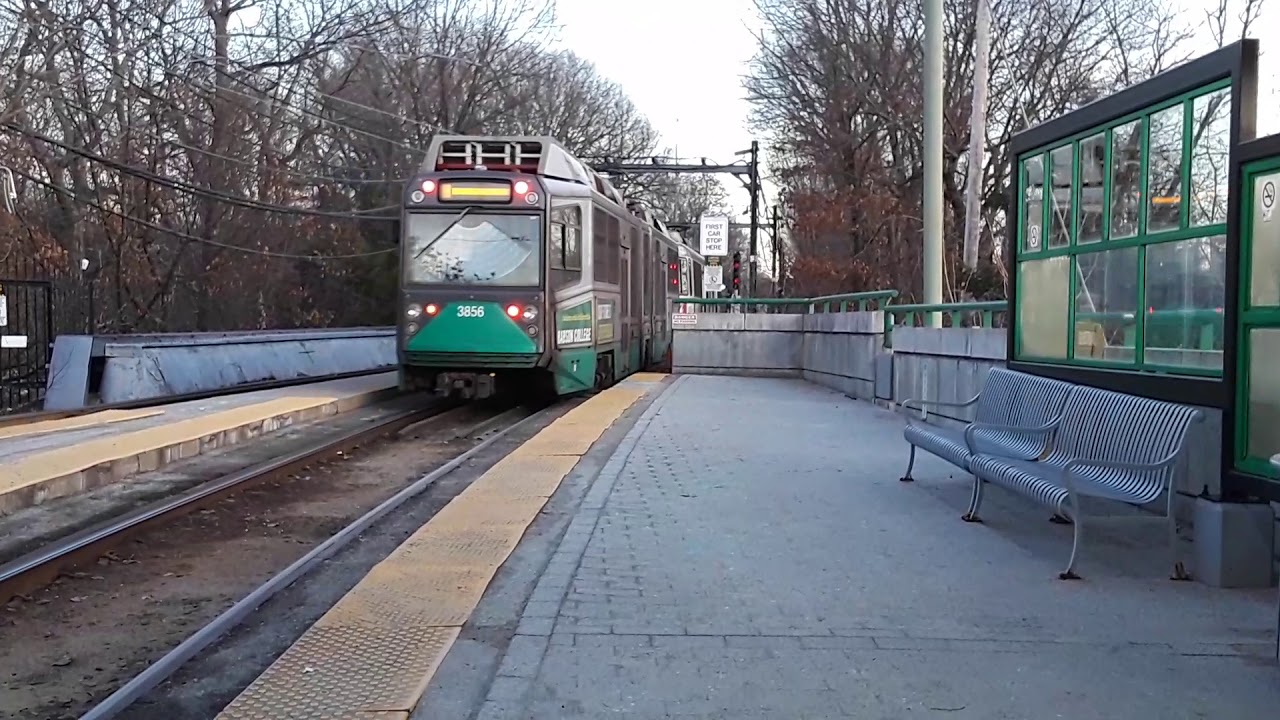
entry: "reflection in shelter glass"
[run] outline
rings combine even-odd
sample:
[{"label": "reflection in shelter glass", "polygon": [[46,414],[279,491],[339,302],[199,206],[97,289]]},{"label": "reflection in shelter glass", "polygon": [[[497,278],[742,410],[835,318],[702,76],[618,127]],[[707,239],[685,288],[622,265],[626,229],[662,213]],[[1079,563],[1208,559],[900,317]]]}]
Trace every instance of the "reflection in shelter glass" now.
[{"label": "reflection in shelter glass", "polygon": [[1183,151],[1183,130],[1184,110],[1180,103],[1152,115],[1149,141],[1148,194],[1149,200],[1146,232],[1153,233],[1177,229],[1180,225],[1180,210],[1183,193],[1182,185]]},{"label": "reflection in shelter glass", "polygon": [[1072,144],[1054,149],[1049,155],[1051,186],[1049,198],[1050,204],[1050,226],[1049,247],[1055,248],[1069,245],[1071,236],[1072,207],[1073,151]]},{"label": "reflection in shelter glass", "polygon": [[1104,224],[1104,194],[1106,139],[1105,132],[1081,140],[1079,147],[1079,186],[1077,243],[1082,244],[1102,241]]},{"label": "reflection in shelter glass", "polygon": [[1194,123],[1192,135],[1190,226],[1199,226],[1225,223],[1227,219],[1228,182],[1230,177],[1229,162],[1231,118],[1231,90],[1225,89],[1196,98],[1193,105],[1193,117]]},{"label": "reflection in shelter glass", "polygon": [[1110,238],[1115,239],[1135,236],[1138,231],[1139,208],[1141,187],[1141,149],[1142,119],[1115,128],[1112,132],[1111,176],[1111,201]]}]

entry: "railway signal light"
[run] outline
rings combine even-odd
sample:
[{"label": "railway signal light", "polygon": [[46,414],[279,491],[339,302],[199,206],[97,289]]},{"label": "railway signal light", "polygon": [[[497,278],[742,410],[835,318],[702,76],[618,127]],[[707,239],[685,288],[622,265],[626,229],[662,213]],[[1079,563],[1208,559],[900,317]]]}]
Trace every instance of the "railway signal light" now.
[{"label": "railway signal light", "polygon": [[741,284],[740,272],[741,268],[741,252],[734,252],[732,267],[732,284],[735,291],[739,289]]}]

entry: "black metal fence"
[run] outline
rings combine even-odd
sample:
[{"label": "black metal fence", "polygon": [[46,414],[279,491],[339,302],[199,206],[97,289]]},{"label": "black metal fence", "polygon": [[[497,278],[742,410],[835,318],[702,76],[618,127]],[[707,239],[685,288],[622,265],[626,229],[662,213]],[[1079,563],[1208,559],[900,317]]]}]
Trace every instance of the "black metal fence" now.
[{"label": "black metal fence", "polygon": [[92,287],[80,277],[24,251],[21,243],[12,243],[0,261],[0,414],[37,410],[41,408],[47,385],[54,341],[59,334],[84,334],[93,332],[92,311]]}]

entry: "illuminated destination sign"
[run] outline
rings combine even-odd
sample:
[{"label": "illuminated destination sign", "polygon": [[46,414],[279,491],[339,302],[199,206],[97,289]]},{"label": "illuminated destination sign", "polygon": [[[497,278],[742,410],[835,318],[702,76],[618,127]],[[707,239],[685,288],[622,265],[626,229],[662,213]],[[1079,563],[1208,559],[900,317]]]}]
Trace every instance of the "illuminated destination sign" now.
[{"label": "illuminated destination sign", "polygon": [[510,183],[500,182],[477,182],[445,181],[440,184],[439,200],[447,202],[451,201],[510,202],[512,195],[512,189]]}]

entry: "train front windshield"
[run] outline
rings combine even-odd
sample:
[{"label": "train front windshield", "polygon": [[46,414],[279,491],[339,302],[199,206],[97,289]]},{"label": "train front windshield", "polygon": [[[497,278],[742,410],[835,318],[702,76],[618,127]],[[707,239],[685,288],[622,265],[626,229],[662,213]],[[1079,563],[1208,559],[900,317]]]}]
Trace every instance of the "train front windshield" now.
[{"label": "train front windshield", "polygon": [[539,286],[542,275],[541,259],[542,217],[536,214],[500,214],[464,210],[456,213],[412,213],[407,217],[403,259],[406,283],[415,284],[448,284],[534,287]]}]

